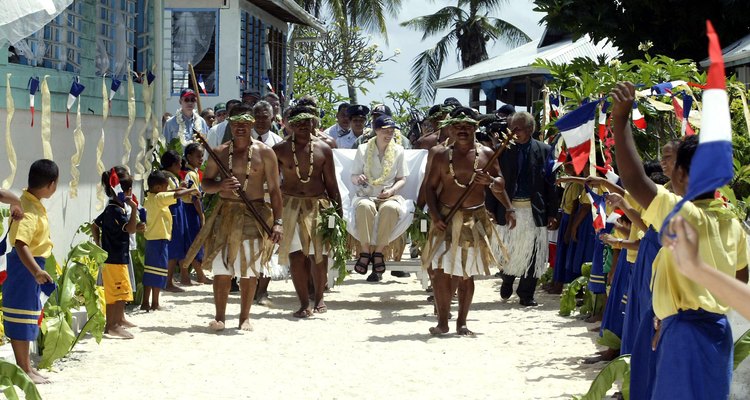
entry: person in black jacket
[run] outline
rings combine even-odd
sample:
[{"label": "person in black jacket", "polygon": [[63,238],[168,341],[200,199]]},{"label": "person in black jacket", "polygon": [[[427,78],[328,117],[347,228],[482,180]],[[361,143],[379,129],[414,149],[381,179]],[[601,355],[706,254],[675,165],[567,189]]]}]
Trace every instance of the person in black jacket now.
[{"label": "person in black jacket", "polygon": [[[500,159],[501,171],[506,180],[506,190],[512,201],[512,208],[507,208],[495,200],[489,207],[494,213],[496,222],[501,225],[500,232],[511,256],[508,264],[503,267],[501,293],[502,299],[508,299],[512,294],[515,277],[521,277],[516,291],[523,306],[535,306],[534,293],[538,279],[545,271],[548,259],[548,238],[547,229],[556,230],[559,201],[553,180],[546,179],[545,166],[549,154],[552,150],[549,145],[531,138],[536,128],[533,116],[525,111],[511,115],[509,122],[509,130],[517,137],[514,145],[503,153]],[[517,226],[506,224],[509,213],[514,213]]]}]

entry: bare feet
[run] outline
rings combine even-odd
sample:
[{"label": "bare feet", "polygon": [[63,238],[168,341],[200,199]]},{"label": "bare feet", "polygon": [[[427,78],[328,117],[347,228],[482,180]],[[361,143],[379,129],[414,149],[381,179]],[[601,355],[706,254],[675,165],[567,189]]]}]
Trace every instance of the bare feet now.
[{"label": "bare feet", "polygon": [[593,323],[597,322],[602,321],[602,314],[598,314],[590,316],[584,320],[585,322],[589,323]]},{"label": "bare feet", "polygon": [[242,331],[253,331],[253,328],[248,318],[245,321],[241,323],[239,329]]},{"label": "bare feet", "polygon": [[461,325],[457,330],[457,334],[463,336],[475,336],[475,333],[472,331],[468,329],[466,325]]},{"label": "bare feet", "polygon": [[218,321],[214,320],[209,323],[209,329],[210,329],[215,332],[223,331],[225,329],[225,325],[222,321]]},{"label": "bare feet", "polygon": [[312,316],[313,315],[312,311],[308,308],[301,308],[296,312],[292,315],[296,318],[307,318]]},{"label": "bare feet", "polygon": [[180,280],[180,284],[184,286],[192,286],[192,281],[191,283],[190,278],[186,278],[188,279],[182,279]]},{"label": "bare feet", "polygon": [[136,325],[129,321],[123,318],[120,324],[122,327],[127,328],[132,328],[137,327]]},{"label": "bare feet", "polygon": [[314,308],[314,312],[320,314],[325,313],[327,312],[327,308],[326,304],[322,301]]},{"label": "bare feet", "polygon": [[201,284],[212,284],[213,282],[213,280],[206,277],[207,276],[197,277],[197,282]]},{"label": "bare feet", "polygon": [[442,328],[439,326],[435,326],[437,327],[432,327],[429,329],[429,333],[434,336],[440,336],[445,334],[449,332],[449,328],[445,327],[446,328]]},{"label": "bare feet", "polygon": [[32,369],[32,370],[26,372],[27,376],[36,384],[49,384],[50,380],[47,378],[41,375],[36,371]]},{"label": "bare feet", "polygon": [[145,302],[141,304],[140,310],[144,311],[149,312],[151,308],[149,304]]},{"label": "bare feet", "polygon": [[32,373],[38,376],[39,376],[44,379],[50,379],[47,376],[43,375],[36,369],[32,367],[31,368]]},{"label": "bare feet", "polygon": [[165,308],[157,304],[155,304],[151,306],[150,310],[153,311],[161,311],[165,310]]},{"label": "bare feet", "polygon": [[265,293],[259,297],[257,301],[257,304],[266,306],[267,305],[271,305],[272,303],[267,293]]},{"label": "bare feet", "polygon": [[176,293],[180,293],[185,291],[185,290],[172,284],[168,284],[164,290],[168,292]]},{"label": "bare feet", "polygon": [[131,333],[126,330],[125,330],[123,326],[116,326],[108,329],[108,334],[113,337],[124,339],[133,339],[134,337]]}]

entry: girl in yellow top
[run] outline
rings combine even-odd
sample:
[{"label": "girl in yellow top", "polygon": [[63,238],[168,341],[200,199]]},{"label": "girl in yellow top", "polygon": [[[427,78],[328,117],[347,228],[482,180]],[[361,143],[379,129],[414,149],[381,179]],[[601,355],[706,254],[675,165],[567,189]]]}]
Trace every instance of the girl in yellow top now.
[{"label": "girl in yellow top", "polygon": [[[2,286],[3,302],[2,306],[5,335],[10,338],[17,365],[36,383],[48,383],[47,378],[40,375],[37,370],[31,367],[29,355],[29,343],[37,339],[39,323],[43,305],[40,300],[40,291],[49,296],[55,289],[55,284],[49,274],[44,270],[45,259],[51,255],[53,245],[51,240],[46,210],[40,199],[50,198],[56,191],[59,172],[57,165],[51,160],[41,159],[31,165],[28,180],[28,188],[24,190],[19,204],[15,204],[13,211],[17,220],[10,223],[9,240],[13,248],[7,256],[7,277]],[[21,214],[19,208],[24,209]]]},{"label": "girl in yellow top", "polygon": [[[185,243],[185,250],[189,249],[195,239],[200,231],[205,221],[201,199],[201,185],[203,173],[200,168],[203,163],[204,148],[197,143],[192,143],[186,146],[180,174],[182,181],[182,186],[189,188],[197,188],[200,194],[181,198],[182,202],[185,225],[184,233]],[[202,246],[191,265],[195,271],[198,282],[203,283],[212,283],[205,275],[201,267],[204,253]],[[181,271],[181,283],[185,285],[191,285],[188,267],[183,265]]]}]

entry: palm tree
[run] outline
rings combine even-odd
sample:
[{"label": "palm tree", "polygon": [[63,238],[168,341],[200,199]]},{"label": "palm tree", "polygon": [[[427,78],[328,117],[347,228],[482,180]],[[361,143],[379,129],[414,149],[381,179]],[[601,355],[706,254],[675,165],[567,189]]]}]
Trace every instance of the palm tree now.
[{"label": "palm tree", "polygon": [[423,32],[422,40],[448,31],[433,47],[422,52],[415,59],[411,68],[413,78],[411,88],[423,101],[433,101],[436,90],[432,84],[439,79],[442,66],[455,42],[457,55],[464,69],[488,58],[487,43],[491,40],[501,40],[512,46],[517,46],[530,41],[529,36],[515,26],[501,19],[487,16],[492,12],[497,11],[505,0],[458,0],[456,6],[447,6],[439,10],[434,14],[415,18],[401,23],[401,25]]}]

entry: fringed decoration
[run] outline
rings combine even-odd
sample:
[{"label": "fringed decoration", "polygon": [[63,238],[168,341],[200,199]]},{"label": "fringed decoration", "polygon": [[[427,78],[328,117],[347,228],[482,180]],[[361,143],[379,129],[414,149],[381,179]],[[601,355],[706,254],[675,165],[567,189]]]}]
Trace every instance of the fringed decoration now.
[{"label": "fringed decoration", "polygon": [[132,148],[130,140],[130,136],[136,117],[136,106],[132,71],[128,70],[128,87],[127,91],[128,101],[128,124],[123,141],[123,147],[124,153],[122,159],[122,165],[127,166],[130,160],[130,156]]},{"label": "fringed decoration", "polygon": [[42,97],[42,120],[41,133],[43,153],[43,157],[46,159],[53,160],[53,154],[51,144],[51,96],[47,81],[48,75],[45,75],[42,81],[41,87]]},{"label": "fringed decoration", "polygon": [[150,127],[152,115],[152,105],[153,87],[147,80],[143,82],[142,89],[142,99],[144,106],[144,124],[138,133],[137,138],[138,136],[139,151],[136,156],[135,165],[135,169],[134,180],[140,180],[145,179],[145,176],[149,168],[150,163],[146,156],[147,148],[147,144],[145,136],[147,131]]},{"label": "fringed decoration", "polygon": [[[100,176],[105,172],[106,168],[102,160],[105,142],[105,129],[109,111],[109,96],[105,79],[103,77],[102,84],[102,100],[103,120],[100,139],[97,146],[96,153],[96,161],[98,176]],[[98,182],[97,187],[97,200],[96,209],[99,210],[103,209],[107,201],[102,184]]]},{"label": "fringed decoration", "polygon": [[78,167],[82,158],[85,145],[85,137],[82,131],[81,114],[81,106],[79,101],[77,106],[76,119],[76,126],[73,132],[73,138],[76,150],[71,159],[71,180],[69,186],[70,198],[76,198],[78,195],[78,187],[80,180],[80,172]]},{"label": "fringed decoration", "polygon": [[12,74],[7,72],[6,79],[6,132],[5,136],[6,142],[6,148],[10,169],[9,175],[2,183],[2,189],[9,189],[12,185],[15,177],[17,166],[17,156],[12,142],[11,129],[11,124],[15,110],[14,101],[12,95],[10,80]]}]

